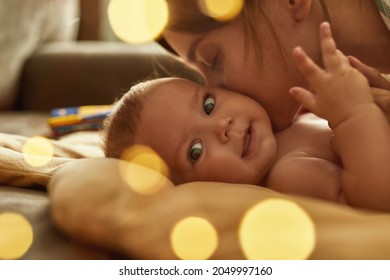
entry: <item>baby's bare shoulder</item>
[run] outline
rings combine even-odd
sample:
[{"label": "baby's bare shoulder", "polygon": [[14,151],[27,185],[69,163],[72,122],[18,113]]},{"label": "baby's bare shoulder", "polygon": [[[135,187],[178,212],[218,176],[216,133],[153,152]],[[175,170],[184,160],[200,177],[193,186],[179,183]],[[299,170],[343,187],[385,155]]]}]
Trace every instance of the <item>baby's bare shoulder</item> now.
[{"label": "baby's bare shoulder", "polygon": [[341,168],[333,162],[326,159],[315,157],[304,152],[295,152],[297,153],[292,153],[278,160],[271,169],[267,177],[267,187],[280,192],[300,195],[318,198],[333,201],[337,201],[341,190],[340,186],[341,178]]}]

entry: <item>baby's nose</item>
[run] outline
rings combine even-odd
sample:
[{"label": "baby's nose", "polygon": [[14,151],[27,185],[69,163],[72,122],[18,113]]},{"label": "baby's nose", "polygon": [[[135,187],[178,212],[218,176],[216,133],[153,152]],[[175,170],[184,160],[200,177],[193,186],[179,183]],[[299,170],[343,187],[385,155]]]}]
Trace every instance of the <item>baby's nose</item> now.
[{"label": "baby's nose", "polygon": [[229,139],[229,131],[233,122],[233,119],[230,117],[222,117],[224,118],[219,118],[216,122],[216,127],[214,128],[216,132],[218,139],[224,143],[226,143]]}]

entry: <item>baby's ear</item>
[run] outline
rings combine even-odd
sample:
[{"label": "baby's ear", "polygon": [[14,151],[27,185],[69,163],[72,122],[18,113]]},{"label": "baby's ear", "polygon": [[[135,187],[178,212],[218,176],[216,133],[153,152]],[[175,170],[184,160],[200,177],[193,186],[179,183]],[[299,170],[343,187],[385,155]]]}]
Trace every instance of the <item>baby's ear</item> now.
[{"label": "baby's ear", "polygon": [[294,19],[298,22],[300,22],[306,19],[308,16],[310,12],[312,4],[312,1],[310,0],[288,0],[289,1],[288,5]]}]

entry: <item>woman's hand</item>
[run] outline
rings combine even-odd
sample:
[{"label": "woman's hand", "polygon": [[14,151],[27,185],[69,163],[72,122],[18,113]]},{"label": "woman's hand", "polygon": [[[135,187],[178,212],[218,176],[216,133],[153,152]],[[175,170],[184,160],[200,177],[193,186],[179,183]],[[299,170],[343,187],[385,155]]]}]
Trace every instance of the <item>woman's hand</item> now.
[{"label": "woman's hand", "polygon": [[[390,81],[376,69],[368,66],[353,56],[348,57],[351,66],[360,71],[368,80],[371,87],[371,91],[374,98],[375,102],[382,110],[386,116],[390,124]],[[390,74],[388,78],[390,79]]]}]

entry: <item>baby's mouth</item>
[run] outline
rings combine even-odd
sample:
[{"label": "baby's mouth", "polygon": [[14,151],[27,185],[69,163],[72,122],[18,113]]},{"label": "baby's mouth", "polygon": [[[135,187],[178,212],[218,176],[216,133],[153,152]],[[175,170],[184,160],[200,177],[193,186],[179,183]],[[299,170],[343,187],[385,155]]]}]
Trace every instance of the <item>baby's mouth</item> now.
[{"label": "baby's mouth", "polygon": [[242,157],[246,157],[248,154],[248,149],[250,145],[251,142],[252,128],[250,124],[249,126],[246,130],[243,137],[243,150]]}]

